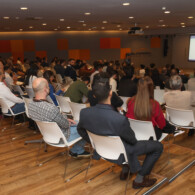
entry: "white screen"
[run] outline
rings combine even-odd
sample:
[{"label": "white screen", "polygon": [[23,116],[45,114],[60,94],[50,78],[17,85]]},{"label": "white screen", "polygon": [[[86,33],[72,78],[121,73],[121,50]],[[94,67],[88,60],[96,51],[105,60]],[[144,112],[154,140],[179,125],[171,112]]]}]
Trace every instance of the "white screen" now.
[{"label": "white screen", "polygon": [[195,35],[191,36],[190,35],[190,40],[189,53],[189,60],[191,61],[195,61]]}]

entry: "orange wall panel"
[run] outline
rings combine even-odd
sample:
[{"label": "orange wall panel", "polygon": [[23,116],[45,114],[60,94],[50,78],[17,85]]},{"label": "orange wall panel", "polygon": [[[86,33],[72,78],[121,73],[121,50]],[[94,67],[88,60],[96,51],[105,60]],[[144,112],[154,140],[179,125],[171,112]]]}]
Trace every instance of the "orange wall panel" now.
[{"label": "orange wall panel", "polygon": [[23,53],[24,51],[23,45],[23,41],[21,40],[12,40],[10,41],[11,43],[11,52],[16,53]]},{"label": "orange wall panel", "polygon": [[33,40],[23,40],[23,45],[24,51],[28,52],[33,51],[35,51],[35,41]]},{"label": "orange wall panel", "polygon": [[41,57],[39,58],[47,57],[47,52],[45,51],[36,51],[35,54],[36,57]]},{"label": "orange wall panel", "polygon": [[80,59],[80,51],[76,49],[72,49],[74,50],[69,50],[68,52],[68,56],[69,58]]},{"label": "orange wall panel", "polygon": [[17,62],[17,58],[19,58],[20,56],[22,63],[24,60],[24,52],[12,52],[13,60],[15,64]]},{"label": "orange wall panel", "polygon": [[0,53],[4,53],[11,52],[11,47],[10,40],[0,40]]},{"label": "orange wall panel", "polygon": [[81,51],[80,49],[80,59],[83,60],[89,60],[90,58],[90,50],[86,49],[82,49]]},{"label": "orange wall panel", "polygon": [[108,38],[100,38],[100,48],[102,49],[106,49],[110,48],[110,39]]},{"label": "orange wall panel", "polygon": [[67,50],[68,48],[68,40],[66,39],[57,39],[57,46],[58,50]]},{"label": "orange wall panel", "polygon": [[121,48],[121,42],[120,38],[110,38],[110,48]]},{"label": "orange wall panel", "polygon": [[125,59],[126,57],[126,53],[130,53],[131,51],[131,49],[129,48],[121,48],[120,51],[120,59]]},{"label": "orange wall panel", "polygon": [[161,46],[161,38],[159,37],[152,37],[151,40],[151,48],[160,48]]}]

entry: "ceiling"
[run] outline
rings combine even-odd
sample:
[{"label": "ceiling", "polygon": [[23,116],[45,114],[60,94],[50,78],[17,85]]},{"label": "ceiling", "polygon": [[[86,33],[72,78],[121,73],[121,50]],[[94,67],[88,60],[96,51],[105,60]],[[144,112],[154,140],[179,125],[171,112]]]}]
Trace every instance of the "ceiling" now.
[{"label": "ceiling", "polygon": [[[162,28],[172,28],[184,26],[189,27],[195,26],[195,0],[0,0],[0,32],[25,31],[54,31],[54,29],[60,31],[68,31],[75,30],[73,31],[99,30],[103,31],[110,30],[127,30],[131,27],[136,25],[143,28],[155,29]],[[130,6],[123,6],[122,3],[130,3]],[[27,10],[21,10],[20,7],[27,7]],[[164,11],[170,11],[170,14],[165,14]],[[92,14],[90,15],[85,15],[86,11]],[[188,19],[189,16],[193,16],[193,19]],[[166,7],[166,10],[162,10],[162,7]],[[2,17],[9,17],[9,19],[5,19]],[[135,18],[130,19],[131,15]],[[64,19],[64,21],[60,21],[60,19]],[[107,21],[107,23],[103,23],[103,21]],[[44,27],[43,23],[47,23]]]}]

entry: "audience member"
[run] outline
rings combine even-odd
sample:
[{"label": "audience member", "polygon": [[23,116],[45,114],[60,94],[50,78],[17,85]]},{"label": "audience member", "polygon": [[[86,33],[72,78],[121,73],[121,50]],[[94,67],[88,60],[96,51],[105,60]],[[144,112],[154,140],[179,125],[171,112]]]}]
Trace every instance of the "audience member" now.
[{"label": "audience member", "polygon": [[74,69],[75,64],[75,60],[74,59],[70,59],[69,58],[67,67],[64,72],[64,76],[69,77],[74,81],[78,80],[77,79],[77,76],[75,68]]},{"label": "audience member", "polygon": [[[195,108],[192,107],[192,93],[189,91],[181,91],[182,84],[182,80],[180,76],[176,75],[175,75],[170,78],[170,85],[171,91],[165,93],[164,95],[164,99],[166,103],[167,106],[179,109],[189,110],[193,110],[194,112],[194,117],[195,115]],[[194,134],[194,130],[190,130],[188,134],[190,136]]]},{"label": "audience member", "polygon": [[81,78],[81,80],[78,80],[72,83],[68,89],[65,94],[66,97],[69,97],[72,102],[78,103],[82,103],[82,100],[83,96],[87,97],[88,95],[88,90],[87,85],[88,85],[90,80],[89,77],[84,76],[84,77]]},{"label": "audience member", "polygon": [[37,77],[38,72],[38,68],[35,64],[31,63],[31,65],[30,69],[28,69],[26,73],[26,77],[24,83],[26,87],[32,88],[32,84],[33,82]]},{"label": "audience member", "polygon": [[[128,119],[124,116],[114,111],[111,104],[112,91],[110,87],[108,78],[100,77],[93,85],[92,91],[94,95],[98,100],[98,104],[95,106],[87,108],[81,110],[80,116],[80,120],[78,126],[78,132],[86,141],[90,142],[88,135],[86,131],[87,130],[97,135],[108,136],[119,136],[124,144],[129,162],[130,169],[132,173],[138,172],[137,176],[133,182],[133,188],[137,188],[146,187],[152,186],[157,180],[146,177],[146,175],[149,175],[154,165],[160,156],[163,150],[162,144],[156,141],[148,140],[150,141],[136,141],[135,135],[130,126]],[[123,166],[123,171],[121,175],[121,179],[126,179],[128,171],[127,166]],[[138,156],[146,153],[146,157],[144,161],[142,167],[139,162]],[[116,163],[122,164],[122,158],[119,158]],[[94,156],[97,160],[99,156],[95,151]]]},{"label": "audience member", "polygon": [[117,80],[116,82],[117,76],[117,71],[116,70],[112,70],[108,73],[110,76],[110,85],[112,89],[113,92],[117,93]]},{"label": "audience member", "polygon": [[[66,138],[69,142],[79,137],[79,135],[76,128],[76,122],[70,119],[67,119],[67,116],[61,114],[59,109],[54,105],[48,102],[47,102],[46,98],[49,93],[49,85],[46,79],[42,78],[38,78],[33,81],[33,89],[35,93],[35,97],[29,104],[29,117],[36,121],[41,121],[56,122],[61,129]],[[85,140],[81,140],[75,144],[74,145],[71,149],[70,151],[70,155],[74,157],[88,157],[89,153],[84,150]],[[61,140],[59,140],[59,144],[60,143],[64,142]]]},{"label": "audience member", "polygon": [[[102,66],[101,64],[96,61],[95,60],[94,65],[95,72],[92,73],[90,77],[90,85],[92,85],[94,76],[99,73],[102,72],[103,67]],[[108,72],[108,67],[107,70]]]},{"label": "audience member", "polygon": [[64,68],[66,61],[64,60],[58,60],[57,59],[56,64],[54,68],[56,72],[56,74],[60,74],[63,80],[64,77],[65,68],[64,70]]},{"label": "audience member", "polygon": [[133,97],[129,99],[127,108],[127,112],[126,116],[129,118],[146,121],[152,121],[154,127],[157,140],[159,140],[163,132],[166,133],[174,133],[175,129],[174,126],[170,125],[165,119],[160,105],[157,101],[154,100],[154,87],[152,79],[150,77],[146,76],[146,77],[140,79],[138,83],[138,89],[137,94]]}]

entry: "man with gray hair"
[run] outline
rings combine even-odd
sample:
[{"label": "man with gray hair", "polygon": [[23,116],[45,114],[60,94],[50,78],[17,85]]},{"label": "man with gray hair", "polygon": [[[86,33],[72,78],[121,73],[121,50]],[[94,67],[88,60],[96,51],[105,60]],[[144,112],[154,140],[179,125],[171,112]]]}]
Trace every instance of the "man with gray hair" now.
[{"label": "man with gray hair", "polygon": [[[54,104],[50,103],[46,100],[46,98],[49,93],[49,85],[46,79],[42,78],[38,78],[33,81],[33,82],[32,86],[35,93],[35,97],[34,99],[30,101],[28,110],[30,118],[36,121],[41,121],[56,122],[61,129],[67,140],[67,141],[71,141],[79,137],[81,137],[80,136],[77,131],[77,126],[75,121],[67,118],[67,116],[63,114],[61,114],[59,109]],[[85,140],[81,140],[75,144],[71,149],[70,151],[70,155],[76,158],[79,157],[88,157],[89,153],[84,150]]]},{"label": "man with gray hair", "polygon": [[[189,110],[193,110],[193,111],[195,115],[195,108],[192,107],[192,93],[189,91],[181,91],[182,84],[182,80],[180,76],[179,75],[175,75],[171,77],[170,80],[169,79],[171,91],[166,92],[164,95],[164,99],[166,103],[167,106],[179,109]],[[194,130],[190,130],[188,135],[190,136],[194,134]]]}]

